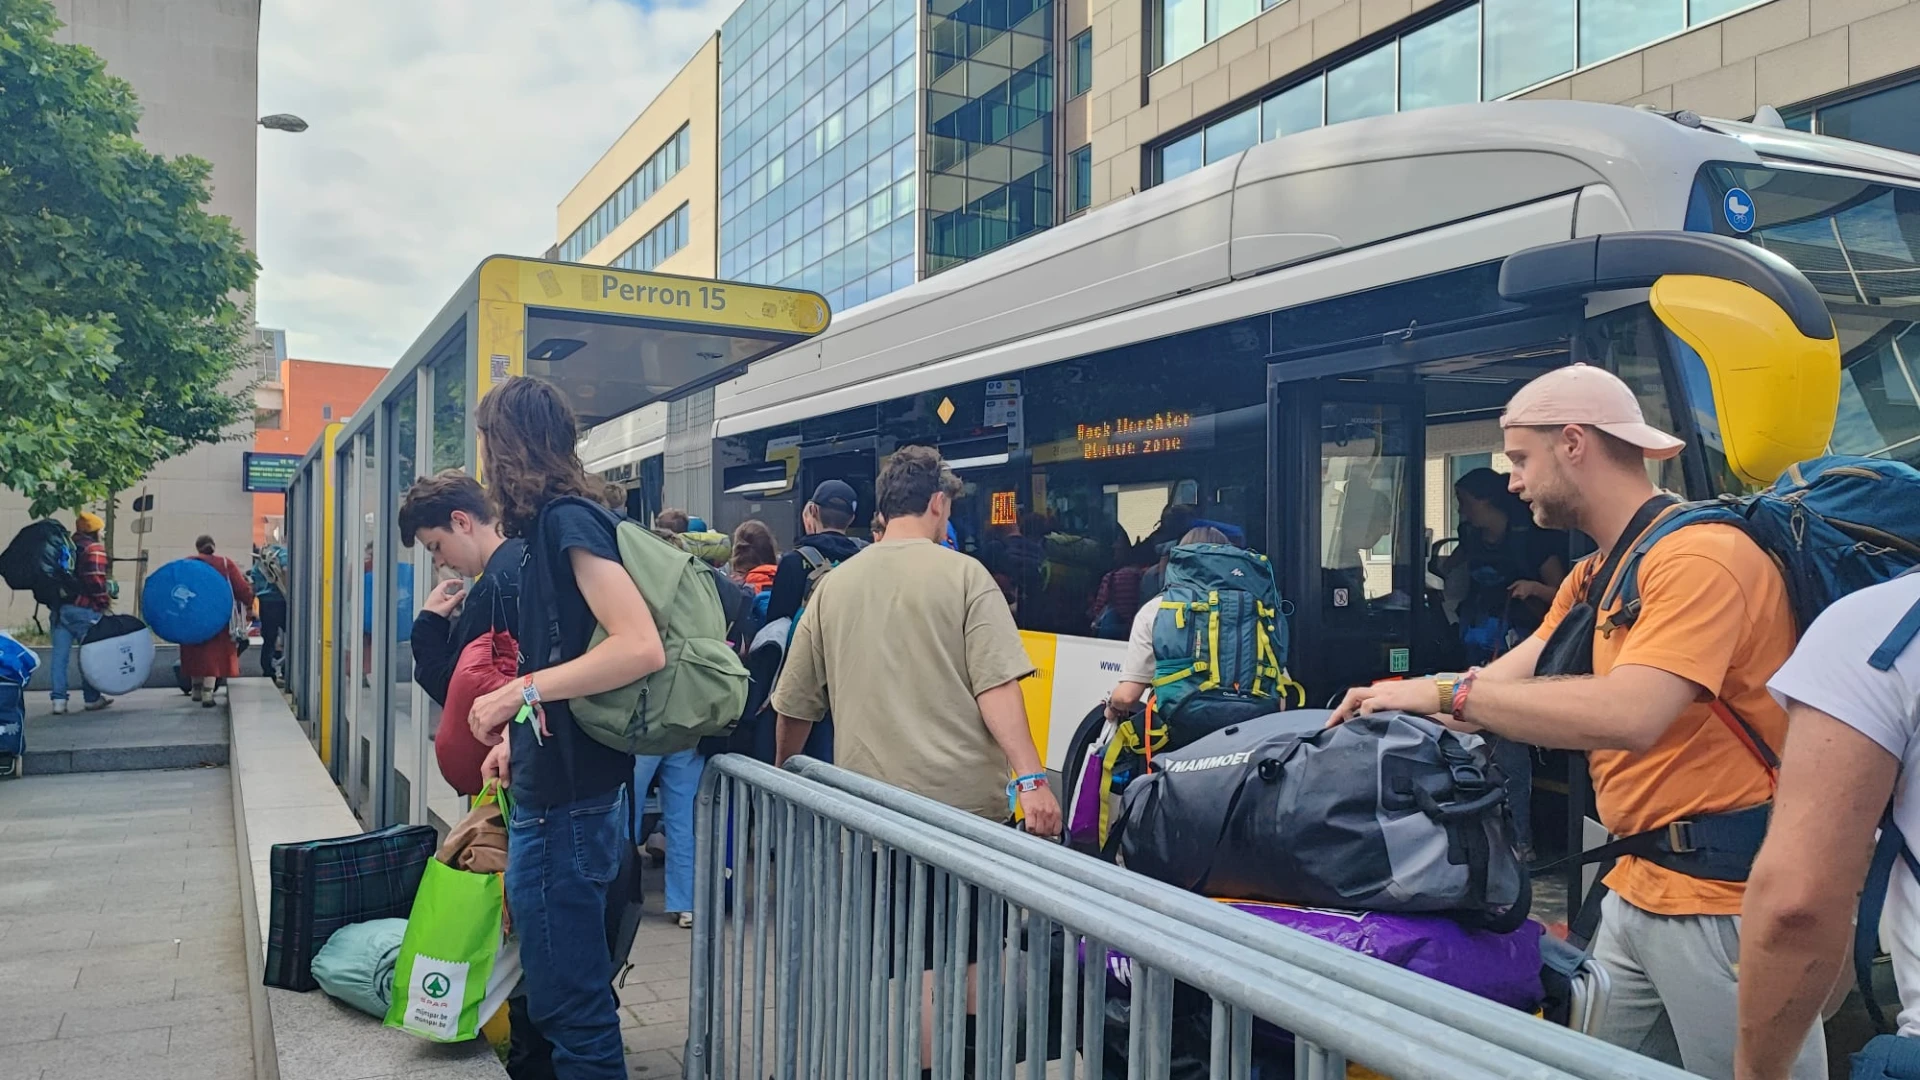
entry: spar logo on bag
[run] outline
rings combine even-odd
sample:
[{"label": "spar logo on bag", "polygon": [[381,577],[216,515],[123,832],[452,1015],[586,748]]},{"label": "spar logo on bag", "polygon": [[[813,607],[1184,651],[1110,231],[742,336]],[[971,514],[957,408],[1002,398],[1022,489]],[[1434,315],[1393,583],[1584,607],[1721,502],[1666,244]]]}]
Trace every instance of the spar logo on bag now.
[{"label": "spar logo on bag", "polygon": [[459,1035],[469,967],[468,963],[446,961],[424,955],[417,955],[414,960],[414,979],[403,1024],[406,1029],[446,1040],[456,1039]]}]

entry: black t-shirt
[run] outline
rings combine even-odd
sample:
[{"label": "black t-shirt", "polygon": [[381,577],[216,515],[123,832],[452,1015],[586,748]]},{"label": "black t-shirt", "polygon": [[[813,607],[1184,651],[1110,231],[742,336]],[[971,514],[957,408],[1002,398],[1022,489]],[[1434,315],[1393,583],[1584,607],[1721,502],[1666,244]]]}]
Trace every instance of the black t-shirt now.
[{"label": "black t-shirt", "polygon": [[436,703],[444,705],[453,670],[458,664],[460,655],[471,642],[497,628],[517,635],[521,572],[525,556],[525,542],[517,538],[504,541],[489,559],[482,575],[474,581],[455,621],[423,609],[416,617],[410,639],[414,662],[414,679]]},{"label": "black t-shirt", "polygon": [[[576,548],[616,563],[620,561],[615,534],[618,519],[609,510],[581,499],[554,502],[543,511],[530,539],[520,597],[520,673],[534,673],[584,655],[596,621],[574,578],[569,553]],[[544,706],[549,733],[538,743],[531,723],[511,723],[511,795],[530,807],[554,807],[609,793],[632,779],[634,757],[591,739],[574,724],[566,701],[549,701]]]},{"label": "black t-shirt", "polygon": [[772,584],[765,621],[769,623],[796,615],[801,607],[811,570],[798,549],[802,547],[813,547],[829,562],[836,565],[851,557],[866,546],[866,542],[840,533],[822,533],[803,536],[791,550],[781,555]]},{"label": "black t-shirt", "polygon": [[1470,574],[1468,597],[1462,608],[1463,624],[1477,618],[1500,620],[1522,634],[1530,634],[1542,623],[1547,605],[1509,601],[1508,589],[1520,580],[1542,581],[1544,564],[1556,557],[1567,563],[1569,538],[1566,532],[1536,528],[1530,523],[1515,523],[1507,529],[1498,543],[1490,544],[1476,535],[1463,542]]}]

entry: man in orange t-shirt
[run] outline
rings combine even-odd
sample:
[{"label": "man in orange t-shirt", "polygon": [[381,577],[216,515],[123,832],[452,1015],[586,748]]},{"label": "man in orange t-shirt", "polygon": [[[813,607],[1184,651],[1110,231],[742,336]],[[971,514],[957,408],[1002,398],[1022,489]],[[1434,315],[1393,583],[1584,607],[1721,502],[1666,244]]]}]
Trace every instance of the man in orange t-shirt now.
[{"label": "man in orange t-shirt", "polygon": [[[1786,716],[1765,685],[1792,652],[1794,626],[1783,579],[1769,557],[1737,527],[1705,523],[1676,530],[1650,547],[1638,564],[1641,611],[1630,625],[1608,628],[1618,602],[1597,613],[1591,676],[1533,677],[1547,644],[1606,560],[1590,557],[1568,574],[1538,634],[1480,671],[1382,684],[1349,692],[1334,720],[1389,709],[1451,716],[1450,725],[1538,746],[1587,751],[1599,817],[1612,834],[1624,837],[1715,814],[1761,806],[1771,800],[1773,777],[1764,749],[1736,730],[1742,720],[1767,748],[1785,744]],[[1707,879],[1625,855],[1611,872],[1593,952],[1612,977],[1611,1001],[1595,1035],[1706,1077],[1732,1078],[1738,999],[1739,923],[1745,881]],[[1605,370],[1575,364],[1540,377],[1515,394],[1502,418],[1511,489],[1528,501],[1540,527],[1583,530],[1605,554],[1643,534],[1633,524],[1663,510],[1643,463],[1677,455],[1683,442],[1646,424],[1629,386]],[[1803,1044],[1791,1074],[1796,1080],[1826,1076],[1824,1044],[1817,1028]]]}]

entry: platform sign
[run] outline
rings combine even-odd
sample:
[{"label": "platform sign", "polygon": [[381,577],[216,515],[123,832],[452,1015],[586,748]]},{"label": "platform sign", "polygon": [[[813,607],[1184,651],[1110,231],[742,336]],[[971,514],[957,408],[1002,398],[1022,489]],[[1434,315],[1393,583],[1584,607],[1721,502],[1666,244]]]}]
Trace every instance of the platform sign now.
[{"label": "platform sign", "polygon": [[243,490],[255,493],[284,493],[298,474],[301,455],[247,452],[243,456]]}]

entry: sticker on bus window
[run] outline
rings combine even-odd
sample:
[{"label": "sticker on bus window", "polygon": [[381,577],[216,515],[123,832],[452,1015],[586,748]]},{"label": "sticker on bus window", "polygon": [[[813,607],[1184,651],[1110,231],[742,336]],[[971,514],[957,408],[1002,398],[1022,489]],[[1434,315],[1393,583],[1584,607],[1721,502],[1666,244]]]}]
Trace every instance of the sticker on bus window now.
[{"label": "sticker on bus window", "polygon": [[1725,196],[1724,209],[1727,222],[1734,231],[1743,234],[1750,232],[1755,226],[1755,211],[1752,197],[1741,188],[1736,187],[1729,190]]},{"label": "sticker on bus window", "polygon": [[1389,667],[1391,672],[1396,674],[1409,672],[1410,664],[1410,649],[1404,648],[1395,648],[1389,650]]}]

